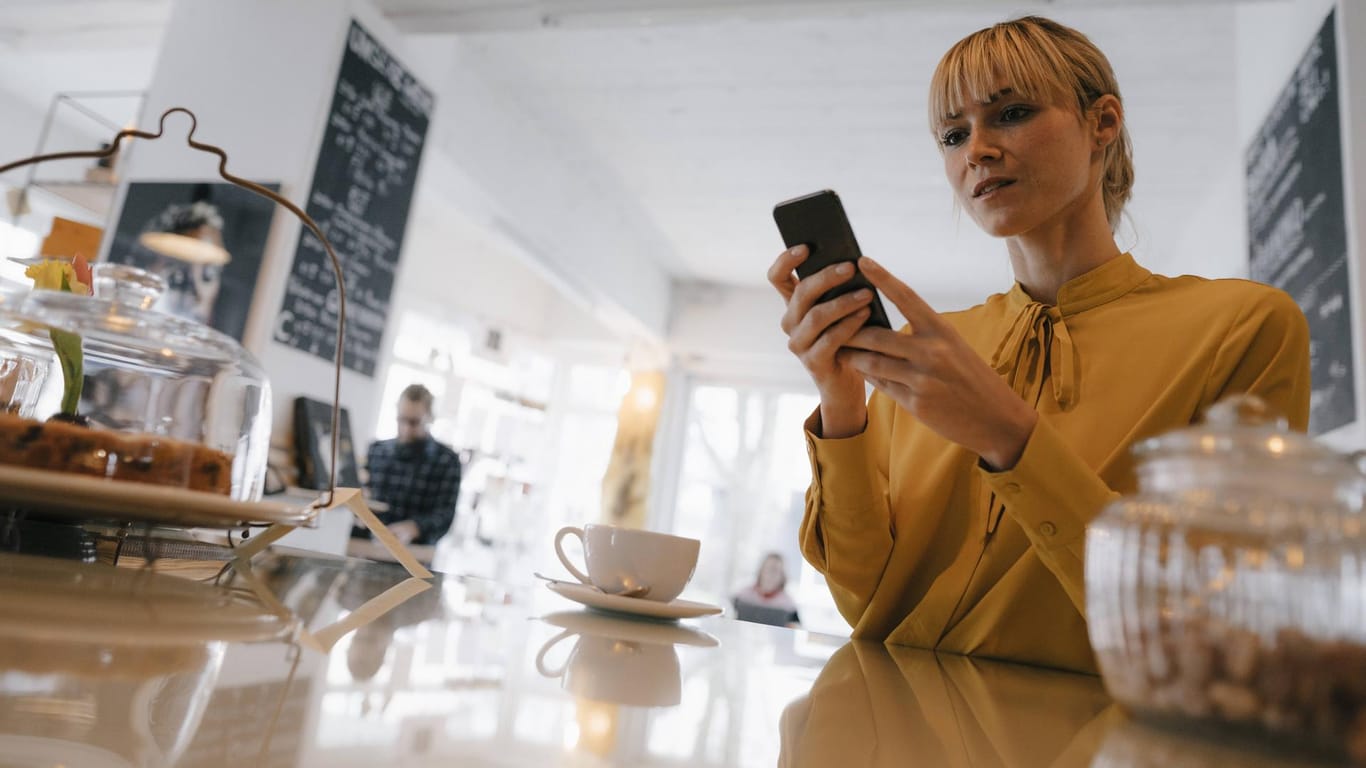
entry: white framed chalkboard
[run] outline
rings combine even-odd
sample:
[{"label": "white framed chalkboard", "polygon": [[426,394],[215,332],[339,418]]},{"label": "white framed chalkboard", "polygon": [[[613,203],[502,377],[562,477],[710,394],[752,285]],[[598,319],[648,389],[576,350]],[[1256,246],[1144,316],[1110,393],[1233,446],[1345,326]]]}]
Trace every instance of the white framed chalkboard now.
[{"label": "white framed chalkboard", "polygon": [[1349,276],[1339,96],[1339,79],[1334,10],[1328,17],[1294,71],[1246,153],[1248,226],[1252,278],[1287,291],[1307,316],[1311,334],[1311,385],[1310,434],[1319,435],[1355,422],[1357,413],[1352,335],[1354,313]]},{"label": "white framed chalkboard", "polygon": [[[348,33],[306,208],[331,241],[343,265],[348,299],[348,314],[343,363],[349,369],[373,377],[390,308],[390,299],[427,130],[434,105],[434,96],[380,43],[353,19]],[[335,357],[337,298],[332,270],[321,243],[306,228],[300,234],[273,339],[331,362]]]}]

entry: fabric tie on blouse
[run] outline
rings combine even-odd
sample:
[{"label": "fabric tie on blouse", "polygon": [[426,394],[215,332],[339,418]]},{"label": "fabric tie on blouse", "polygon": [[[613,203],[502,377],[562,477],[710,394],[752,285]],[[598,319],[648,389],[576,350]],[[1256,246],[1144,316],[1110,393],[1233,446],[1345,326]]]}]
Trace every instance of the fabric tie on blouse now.
[{"label": "fabric tie on blouse", "polygon": [[1006,378],[1013,390],[1028,402],[1036,403],[1046,374],[1051,374],[1055,400],[1063,410],[1070,406],[1075,399],[1077,388],[1077,377],[1073,341],[1059,309],[1037,302],[1029,302],[1021,309],[993,355],[990,363],[995,370]]}]

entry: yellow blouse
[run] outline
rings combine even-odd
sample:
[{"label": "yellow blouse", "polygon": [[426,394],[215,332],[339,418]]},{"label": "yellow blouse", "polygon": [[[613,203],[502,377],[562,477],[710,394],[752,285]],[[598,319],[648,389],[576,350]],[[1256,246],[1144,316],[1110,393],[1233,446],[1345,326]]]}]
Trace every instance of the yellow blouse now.
[{"label": "yellow blouse", "polygon": [[1270,402],[1301,432],[1307,426],[1310,386],[1308,325],[1296,304],[1284,292],[1250,281],[1155,276],[1125,254],[1061,286],[1056,307],[1033,302],[1018,284],[972,309],[944,315],[964,337],[1041,415],[1016,467],[992,473],[972,453],[934,433],[880,392],[870,397],[866,431],[844,439],[821,439],[818,410],[806,424],[812,473],[799,540],[805,556],[826,578],[838,608],[852,626],[854,637],[1095,673],[1084,617],[1083,570],[1085,527],[1110,500],[1135,488],[1129,450],[1134,441],[1193,423],[1210,404],[1232,393],[1251,392]]}]

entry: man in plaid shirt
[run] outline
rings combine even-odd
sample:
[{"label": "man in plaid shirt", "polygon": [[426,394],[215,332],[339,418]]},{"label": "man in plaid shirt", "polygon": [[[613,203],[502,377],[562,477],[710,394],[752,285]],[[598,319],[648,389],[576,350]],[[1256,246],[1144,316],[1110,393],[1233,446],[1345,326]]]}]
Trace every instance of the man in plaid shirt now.
[{"label": "man in plaid shirt", "polygon": [[[412,384],[403,391],[398,402],[398,435],[397,439],[374,442],[370,447],[367,459],[369,496],[388,505],[388,510],[377,515],[403,543],[434,544],[447,532],[453,520],[461,476],[461,466],[457,455],[451,448],[436,441],[429,433],[434,395],[421,384]],[[368,537],[368,530],[353,527],[353,536]]]}]

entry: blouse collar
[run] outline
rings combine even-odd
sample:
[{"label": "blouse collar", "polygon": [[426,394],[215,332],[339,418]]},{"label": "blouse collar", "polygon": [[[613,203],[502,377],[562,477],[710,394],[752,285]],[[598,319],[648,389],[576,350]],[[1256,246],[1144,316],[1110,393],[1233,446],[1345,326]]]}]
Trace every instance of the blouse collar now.
[{"label": "blouse collar", "polygon": [[1007,316],[1014,318],[990,360],[992,367],[1005,377],[1013,390],[1027,401],[1036,401],[1041,392],[1045,376],[1051,371],[1053,396],[1064,410],[1074,404],[1078,393],[1078,375],[1074,344],[1064,319],[1117,299],[1131,291],[1152,274],[1137,264],[1129,253],[1123,253],[1092,270],[1065,283],[1059,290],[1057,307],[1032,300],[1017,281],[1007,295],[1008,309]]},{"label": "blouse collar", "polygon": [[[1137,264],[1131,254],[1126,252],[1109,260],[1097,267],[1064,283],[1059,289],[1057,308],[1063,318],[1080,313],[1117,299],[1131,291],[1152,275],[1150,271]],[[1018,312],[1030,304],[1036,303],[1017,281],[1008,293],[1007,298],[1012,312]]]}]

